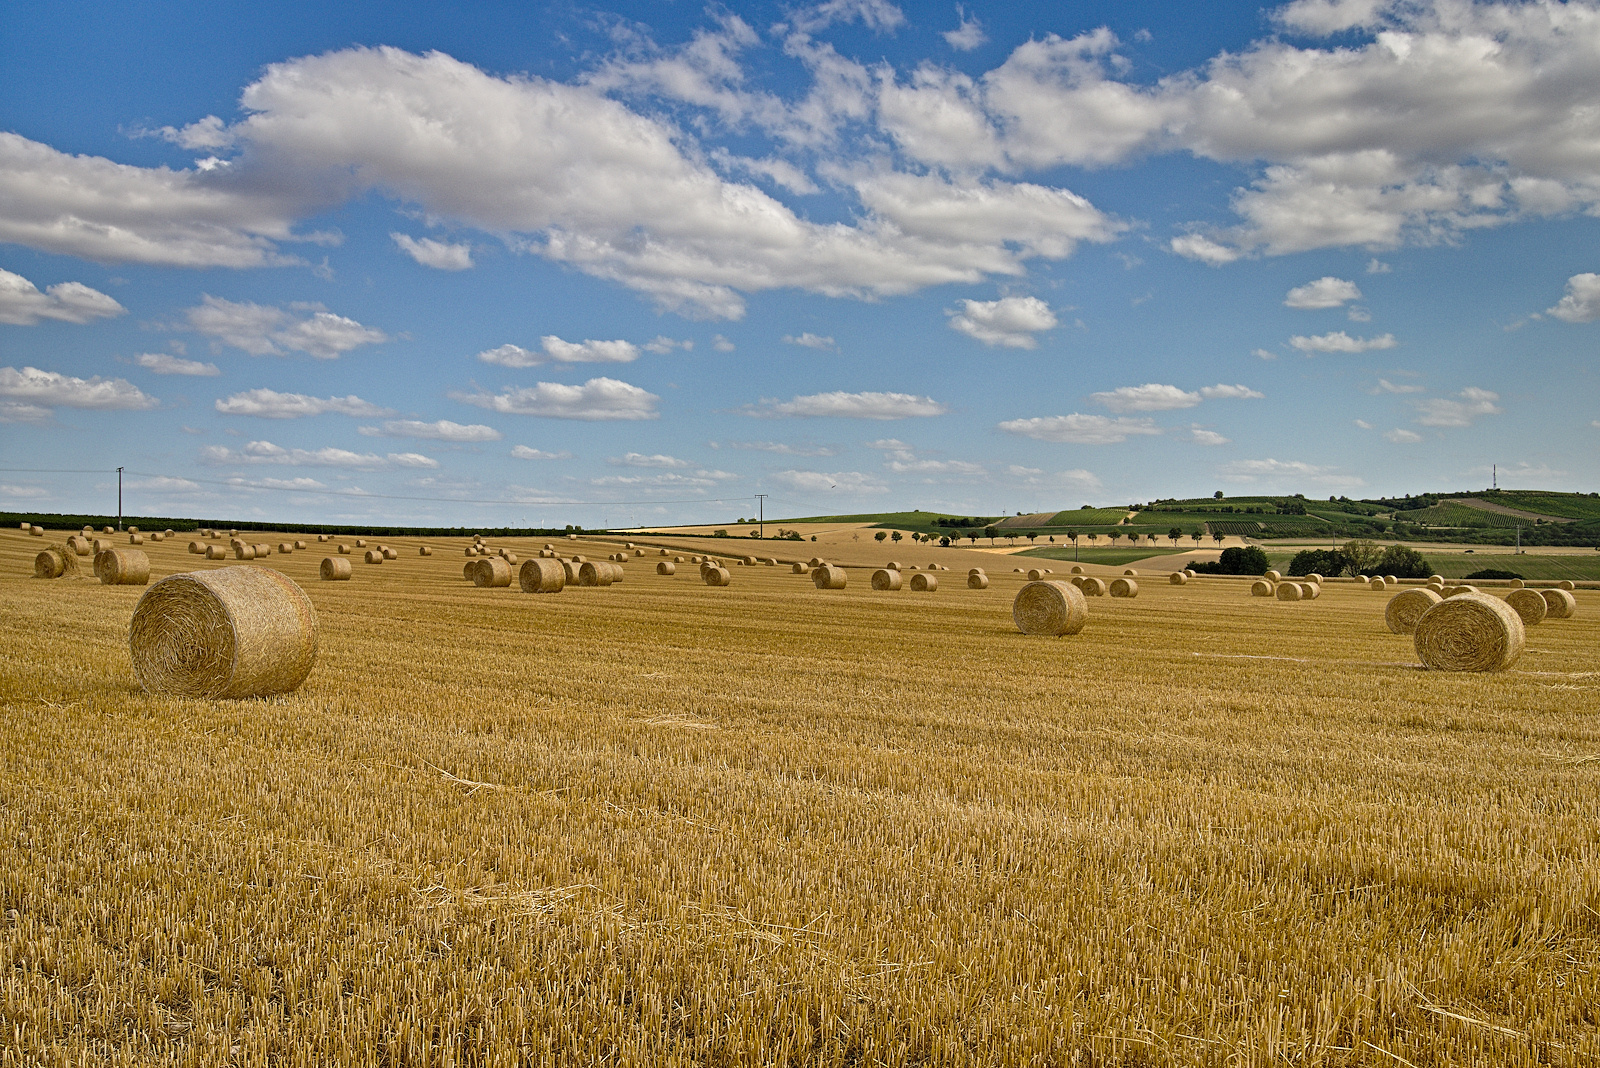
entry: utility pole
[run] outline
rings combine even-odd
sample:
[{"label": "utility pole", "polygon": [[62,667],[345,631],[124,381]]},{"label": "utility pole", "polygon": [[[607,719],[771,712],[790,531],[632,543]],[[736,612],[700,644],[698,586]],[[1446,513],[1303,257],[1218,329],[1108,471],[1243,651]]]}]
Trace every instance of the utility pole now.
[{"label": "utility pole", "polygon": [[118,531],[121,532],[123,528],[123,520],[122,481],[123,467],[119,466],[117,470],[118,474]]},{"label": "utility pole", "polygon": [[758,529],[760,539],[764,540],[764,499],[767,494],[763,493],[754,494],[758,500]]}]

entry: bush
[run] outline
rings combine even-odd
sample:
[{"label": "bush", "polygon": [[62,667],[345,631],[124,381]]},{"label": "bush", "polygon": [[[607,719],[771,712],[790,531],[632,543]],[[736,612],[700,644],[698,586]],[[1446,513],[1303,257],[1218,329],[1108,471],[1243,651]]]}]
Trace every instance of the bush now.
[{"label": "bush", "polygon": [[1329,577],[1345,575],[1351,567],[1351,561],[1342,551],[1334,550],[1304,550],[1297,553],[1289,564],[1288,571],[1289,576],[1302,576],[1314,573]]},{"label": "bush", "polygon": [[1476,579],[1500,580],[1523,579],[1523,575],[1510,571],[1490,568],[1480,570],[1465,576],[1467,580]]},{"label": "bush", "polygon": [[1216,562],[1204,563],[1192,563],[1188,566],[1198,573],[1225,575],[1260,575],[1270,567],[1266,552],[1258,546],[1232,547],[1224,549]]},{"label": "bush", "polygon": [[1401,545],[1391,545],[1384,550],[1371,573],[1389,575],[1393,575],[1400,578],[1425,578],[1432,574],[1432,569],[1429,563],[1417,550]]}]

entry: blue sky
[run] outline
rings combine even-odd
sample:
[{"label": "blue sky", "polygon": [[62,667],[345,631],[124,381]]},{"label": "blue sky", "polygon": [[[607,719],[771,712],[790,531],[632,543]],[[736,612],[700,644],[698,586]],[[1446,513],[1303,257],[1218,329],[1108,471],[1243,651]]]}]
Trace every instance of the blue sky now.
[{"label": "blue sky", "polygon": [[1290,3],[956,4],[832,0],[810,4],[290,4],[0,4],[0,468],[0,508],[98,512],[114,503],[115,479],[86,472],[125,466],[129,513],[342,522],[622,525],[733,520],[766,492],[768,516],[908,509],[987,515],[1223,492],[1378,495],[1488,485],[1589,491],[1600,482],[1600,252],[1600,4],[1296,0]]}]

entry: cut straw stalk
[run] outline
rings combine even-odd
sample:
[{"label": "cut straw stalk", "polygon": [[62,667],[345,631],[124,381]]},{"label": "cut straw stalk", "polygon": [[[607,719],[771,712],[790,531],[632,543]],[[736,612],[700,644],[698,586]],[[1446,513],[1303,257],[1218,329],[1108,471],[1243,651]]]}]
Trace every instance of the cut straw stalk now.
[{"label": "cut straw stalk", "polygon": [[150,587],[136,606],[130,627],[130,651],[135,673],[146,691],[156,694],[217,698],[255,697],[293,691],[305,680],[315,663],[317,651],[317,621],[311,602],[297,585],[274,569],[232,567],[169,576]]}]

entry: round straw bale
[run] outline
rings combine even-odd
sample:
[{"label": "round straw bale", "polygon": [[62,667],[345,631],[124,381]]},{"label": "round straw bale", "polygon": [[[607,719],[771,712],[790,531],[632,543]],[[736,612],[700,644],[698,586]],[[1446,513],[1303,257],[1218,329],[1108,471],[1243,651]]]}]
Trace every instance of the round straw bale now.
[{"label": "round straw bale", "polygon": [[816,589],[835,590],[847,588],[847,573],[843,568],[832,565],[822,564],[812,570],[811,575]]},{"label": "round straw bale", "polygon": [[133,612],[129,642],[134,671],[145,689],[152,693],[214,698],[254,697],[294,691],[310,673],[317,656],[317,621],[311,602],[294,582],[272,569],[231,567],[169,576],[148,589]]},{"label": "round straw bale", "polygon": [[898,562],[891,560],[884,565],[885,569],[894,571],[898,571],[902,569],[902,565]]},{"label": "round straw bale", "polygon": [[1303,599],[1309,599],[1314,600],[1320,597],[1321,587],[1319,583],[1302,583],[1302,591]]},{"label": "round straw bale", "polygon": [[587,562],[587,557],[583,555],[574,555],[569,558],[572,563],[581,564]]},{"label": "round straw bale", "polygon": [[419,556],[424,556],[424,557],[433,555],[433,551],[431,547],[424,545],[419,547]]},{"label": "round straw bale", "polygon": [[741,558],[741,562],[746,566],[753,566],[757,564],[757,559],[753,556],[747,555]]},{"label": "round straw bale", "polygon": [[165,536],[162,532],[153,532],[149,535],[151,542],[159,542],[164,540]]},{"label": "round straw bale", "polygon": [[612,580],[613,584],[622,583],[625,579],[626,573],[624,568],[619,564],[612,564]]},{"label": "round straw bale", "polygon": [[1174,585],[1185,585],[1188,581],[1188,575],[1181,571],[1170,573],[1169,580],[1169,584]]},{"label": "round straw bale", "polygon": [[1029,569],[1026,573],[1026,578],[1028,582],[1041,581],[1044,579],[1044,572],[1039,568]]},{"label": "round straw bale", "polygon": [[234,546],[235,558],[239,560],[245,560],[254,559],[256,554],[254,546],[244,545]]},{"label": "round straw bale", "polygon": [[899,591],[902,587],[902,578],[898,569],[885,568],[874,571],[871,580],[871,588],[876,591]]},{"label": "round straw bale", "polygon": [[1383,591],[1387,588],[1387,584],[1384,578],[1380,576],[1373,576],[1368,581],[1367,585],[1370,590],[1379,591]]},{"label": "round straw bale", "polygon": [[317,535],[317,539],[319,543],[325,543],[331,540],[329,535],[324,533]]},{"label": "round straw bale", "polygon": [[374,549],[368,549],[364,555],[365,563],[370,564],[381,565],[384,561],[385,557],[381,551]]},{"label": "round straw bale", "polygon": [[709,586],[720,587],[729,586],[731,582],[731,573],[725,568],[718,566],[713,566],[702,571],[702,577],[705,584]]},{"label": "round straw bale", "polygon": [[1395,575],[1385,575],[1384,579],[1387,585],[1392,586],[1398,584],[1399,580]]},{"label": "round straw bale", "polygon": [[[475,546],[466,546],[463,551],[465,557],[475,557],[479,555]],[[343,547],[341,545],[341,551],[343,551]]]},{"label": "round straw bale", "polygon": [[669,549],[664,548],[660,548],[658,551],[658,555],[665,557],[670,555]]},{"label": "round straw bale", "polygon": [[567,560],[560,561],[563,569],[565,584],[569,586],[578,585],[580,564]]},{"label": "round straw bale", "polygon": [[340,554],[350,554],[352,550],[348,544],[340,543],[336,547],[336,551]]},{"label": "round straw bale", "polygon": [[102,533],[108,535],[116,533],[116,529],[109,525],[107,525],[102,528]]},{"label": "round straw bale", "polygon": [[475,558],[466,562],[463,566],[462,572],[464,580],[471,582],[474,581],[478,565],[478,561]]},{"label": "round straw bale", "polygon": [[776,558],[770,557],[762,558],[762,563],[766,566],[777,566],[779,562]]},{"label": "round straw bale", "polygon": [[642,557],[645,555],[643,549],[634,549],[634,557]]},{"label": "round straw bale", "polygon": [[669,576],[675,574],[675,564],[669,560],[663,560],[657,562],[656,569],[656,574]]},{"label": "round straw bale", "polygon": [[1138,573],[1137,569],[1129,568],[1124,570],[1123,575],[1130,577],[1136,577]]},{"label": "round straw bale", "polygon": [[80,535],[71,535],[66,540],[66,548],[76,556],[91,556],[93,549],[91,540]]},{"label": "round straw bale", "polygon": [[35,556],[34,573],[36,578],[53,579],[70,575],[75,576],[80,572],[76,553],[56,544],[50,544]]},{"label": "round straw bale", "polygon": [[277,550],[279,554],[285,555],[289,555],[293,553],[294,549],[294,544],[289,542],[279,543]]},{"label": "round straw bale", "polygon": [[503,549],[497,552],[496,555],[503,559],[509,564],[515,564],[519,561],[516,553]]},{"label": "round straw bale", "polygon": [[1274,596],[1275,588],[1273,583],[1263,578],[1254,581],[1249,589],[1252,597],[1270,597]]},{"label": "round straw bale", "polygon": [[1443,584],[1445,580],[1444,580],[1443,576],[1437,574],[1433,574],[1428,577],[1427,582],[1431,584]]},{"label": "round straw bale", "polygon": [[1443,671],[1499,671],[1512,665],[1524,651],[1525,631],[1521,618],[1512,607],[1500,599],[1480,594],[1467,594],[1445,599],[1428,610],[1417,623],[1413,636],[1417,654],[1429,669]]},{"label": "round straw bale", "polygon": [[24,532],[31,532],[32,524],[26,521],[20,521],[18,529]]},{"label": "round straw bale", "polygon": [[1276,570],[1269,570],[1263,573],[1262,578],[1275,584],[1281,581],[1282,577],[1281,573]]},{"label": "round straw bale", "polygon": [[1322,575],[1318,573],[1308,573],[1304,578],[1309,582],[1320,585],[1324,580]]},{"label": "round straw bale", "polygon": [[203,542],[197,540],[189,542],[188,551],[190,554],[203,555],[207,548]]},{"label": "round straw bale", "polygon": [[985,574],[986,572],[984,568],[978,567],[973,567],[968,569],[968,575],[981,574]]},{"label": "round straw bale", "polygon": [[476,586],[488,588],[502,588],[510,586],[513,575],[511,565],[501,557],[485,557],[477,562],[476,569],[473,579]]},{"label": "round straw bale", "polygon": [[1018,592],[1013,605],[1013,619],[1021,633],[1057,636],[1079,633],[1088,618],[1088,608],[1083,594],[1069,583],[1057,580],[1046,580],[1027,584]]},{"label": "round straw bale", "polygon": [[631,542],[625,542],[623,548],[629,550],[634,549],[635,545]]},{"label": "round straw bale", "polygon": [[364,548],[368,545],[365,539],[356,539],[355,543],[356,547],[360,548]]},{"label": "round straw bale", "polygon": [[1576,600],[1572,592],[1564,589],[1547,589],[1539,591],[1546,602],[1547,608],[1547,618],[1556,619],[1565,619],[1572,618],[1576,611]]},{"label": "round straw bale", "polygon": [[350,560],[344,557],[330,556],[322,559],[319,569],[320,579],[324,581],[339,581],[350,580],[352,573],[352,568]]},{"label": "round straw bale", "polygon": [[1086,596],[1104,596],[1107,591],[1106,583],[1102,579],[1085,576],[1078,588]]},{"label": "round straw bale", "polygon": [[490,550],[486,544],[480,544],[475,545],[475,553],[479,556],[486,556],[490,555]]},{"label": "round straw bale", "polygon": [[96,575],[104,585],[147,585],[150,575],[150,563],[146,553],[136,549],[113,549],[96,556],[94,566]]},{"label": "round straw bale", "polygon": [[1538,591],[1527,589],[1515,589],[1503,599],[1517,612],[1525,627],[1535,625],[1543,621],[1548,613],[1548,605],[1544,598]]},{"label": "round straw bale", "polygon": [[1120,577],[1115,579],[1110,583],[1109,592],[1111,597],[1118,598],[1134,598],[1138,596],[1139,588],[1136,580],[1128,577]]},{"label": "round straw bale", "polygon": [[1084,571],[1082,567],[1078,565],[1074,565],[1070,570],[1070,574],[1079,575],[1084,574]]},{"label": "round straw bale", "polygon": [[684,557],[680,556],[676,556],[673,558],[675,563],[684,563],[685,561]]},{"label": "round straw bale", "polygon": [[1275,594],[1276,599],[1280,601],[1302,601],[1303,592],[1299,584],[1292,582],[1281,582],[1276,585]]},{"label": "round straw bale", "polygon": [[579,565],[578,580],[578,585],[588,587],[608,586],[612,584],[614,574],[613,569],[616,565],[609,561],[589,561]]},{"label": "round straw bale", "polygon": [[796,561],[791,567],[792,574],[804,574],[808,572],[808,569],[805,564]]},{"label": "round straw bale", "polygon": [[1567,591],[1574,591],[1576,588],[1574,583],[1570,580],[1562,580],[1557,584],[1557,588]]},{"label": "round straw bale", "polygon": [[136,534],[140,533],[140,529],[138,526],[134,526],[130,525],[128,528],[128,532],[131,534]]},{"label": "round straw bale", "polygon": [[910,582],[910,589],[914,592],[935,592],[938,587],[938,576],[924,572],[912,575]]},{"label": "round straw bale", "polygon": [[1525,588],[1525,583],[1521,578],[1510,579],[1508,584],[1511,589],[1521,589]]},{"label": "round straw bale", "polygon": [[569,540],[574,541],[578,540],[578,535],[575,533],[570,533],[565,536]]},{"label": "round straw bale", "polygon": [[976,574],[969,573],[967,577],[967,588],[972,589],[984,589],[988,588],[989,582],[988,576],[980,572]]},{"label": "round straw bale", "polygon": [[531,558],[523,562],[518,572],[519,586],[524,593],[553,593],[562,591],[566,583],[565,572],[559,561],[548,558]]},{"label": "round straw bale", "polygon": [[1391,632],[1398,634],[1412,634],[1421,616],[1443,599],[1434,591],[1419,587],[1403,591],[1390,599],[1385,609],[1385,622]]},{"label": "round straw bale", "polygon": [[306,549],[307,545],[306,541],[297,539],[293,543],[293,548],[297,550],[302,550]]},{"label": "round straw bale", "polygon": [[211,560],[221,560],[226,559],[227,552],[221,545],[212,545],[205,548],[204,554],[206,559]]},{"label": "round straw bale", "polygon": [[113,543],[108,539],[100,538],[93,539],[91,555],[96,555],[101,552],[108,551],[114,547]]},{"label": "round straw bale", "polygon": [[265,543],[261,543],[254,546],[256,554],[256,558],[264,558],[271,555],[271,546]]},{"label": "round straw bale", "polygon": [[824,561],[816,557],[812,557],[808,563],[811,568],[816,568],[824,565]]},{"label": "round straw bale", "polygon": [[1023,569],[1019,567],[1015,567],[1012,569],[1012,573],[1019,573],[1017,574],[1023,573]]}]

